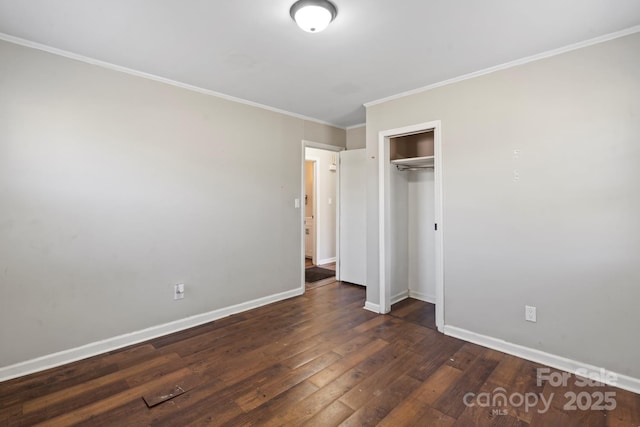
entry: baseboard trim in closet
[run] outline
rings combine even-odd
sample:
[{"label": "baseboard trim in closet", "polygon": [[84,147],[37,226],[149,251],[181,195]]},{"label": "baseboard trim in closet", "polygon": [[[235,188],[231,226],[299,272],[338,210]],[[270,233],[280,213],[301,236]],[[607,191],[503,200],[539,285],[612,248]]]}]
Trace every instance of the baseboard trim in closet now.
[{"label": "baseboard trim in closet", "polygon": [[435,296],[420,292],[419,291],[409,290],[409,297],[412,298],[426,302],[433,304],[435,304],[436,300]]},{"label": "baseboard trim in closet", "polygon": [[390,301],[391,305],[395,304],[409,297],[409,290],[405,290],[391,297]]},{"label": "baseboard trim in closet", "polygon": [[372,303],[368,301],[366,301],[364,307],[362,307],[366,310],[376,313],[380,314],[380,305],[378,304]]}]

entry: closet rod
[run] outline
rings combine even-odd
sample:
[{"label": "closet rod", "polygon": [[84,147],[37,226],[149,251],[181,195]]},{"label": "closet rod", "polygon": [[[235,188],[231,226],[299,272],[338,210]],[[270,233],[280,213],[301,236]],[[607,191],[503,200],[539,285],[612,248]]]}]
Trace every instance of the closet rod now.
[{"label": "closet rod", "polygon": [[433,166],[410,166],[396,165],[397,170],[400,171],[415,171],[425,169],[432,169],[435,167]]}]

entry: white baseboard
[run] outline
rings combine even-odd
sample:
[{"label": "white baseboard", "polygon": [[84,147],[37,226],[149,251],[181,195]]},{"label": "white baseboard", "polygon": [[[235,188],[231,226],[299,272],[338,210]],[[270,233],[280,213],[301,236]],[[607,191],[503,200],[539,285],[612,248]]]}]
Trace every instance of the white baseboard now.
[{"label": "white baseboard", "polygon": [[[496,338],[476,333],[457,327],[444,325],[444,333],[447,335],[522,358],[528,360],[545,365],[574,374],[579,369],[586,369],[590,372],[600,372],[603,368],[580,362],[560,356],[512,343]],[[605,370],[615,375],[616,379],[615,383],[603,381],[610,385],[639,394],[640,394],[640,379],[617,373]]]},{"label": "white baseboard", "polygon": [[0,382],[59,366],[135,344],[193,327],[235,314],[300,295],[304,294],[304,289],[298,288],[293,290],[271,295],[250,301],[219,309],[137,331],[84,345],[0,368]]},{"label": "white baseboard", "polygon": [[405,290],[395,295],[391,296],[390,300],[390,304],[392,305],[397,303],[409,297],[409,291]]},{"label": "white baseboard", "polygon": [[333,258],[329,258],[320,260],[317,261],[317,265],[319,266],[327,264],[336,262],[336,257],[331,257]]},{"label": "white baseboard", "polygon": [[366,301],[364,306],[363,308],[367,310],[371,311],[375,313],[380,314],[380,306],[379,304],[375,304],[368,301]]},{"label": "white baseboard", "polygon": [[436,300],[435,296],[424,293],[417,291],[411,290],[410,288],[409,293],[409,297],[416,299],[433,304],[435,304]]}]

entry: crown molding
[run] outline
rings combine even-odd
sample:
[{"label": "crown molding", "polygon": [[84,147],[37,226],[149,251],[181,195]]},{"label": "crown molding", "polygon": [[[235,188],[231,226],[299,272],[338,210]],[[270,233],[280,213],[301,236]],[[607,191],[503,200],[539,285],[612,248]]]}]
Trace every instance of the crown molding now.
[{"label": "crown molding", "polygon": [[626,29],[587,40],[519,59],[481,70],[432,84],[422,87],[368,102],[363,104],[367,108],[390,101],[402,98],[424,92],[437,88],[503,70],[554,56],[575,50],[598,44],[629,35],[640,32],[640,24]]},{"label": "crown molding", "polygon": [[250,106],[304,120],[345,130],[345,127],[318,119],[251,101],[211,90],[148,73],[132,69],[71,52],[3,33],[0,33],[0,40],[64,57],[119,72],[159,82],[191,91]]}]

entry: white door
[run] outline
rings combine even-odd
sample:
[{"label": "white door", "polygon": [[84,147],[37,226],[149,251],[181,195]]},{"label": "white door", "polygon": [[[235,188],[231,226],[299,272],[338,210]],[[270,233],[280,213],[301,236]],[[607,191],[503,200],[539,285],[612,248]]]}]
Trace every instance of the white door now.
[{"label": "white door", "polygon": [[341,281],[362,285],[366,284],[366,149],[344,151],[340,153],[340,213],[339,217],[340,237],[340,261],[339,265]]}]

